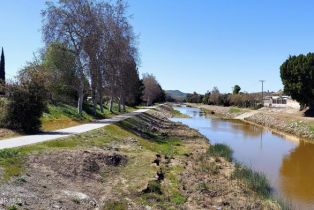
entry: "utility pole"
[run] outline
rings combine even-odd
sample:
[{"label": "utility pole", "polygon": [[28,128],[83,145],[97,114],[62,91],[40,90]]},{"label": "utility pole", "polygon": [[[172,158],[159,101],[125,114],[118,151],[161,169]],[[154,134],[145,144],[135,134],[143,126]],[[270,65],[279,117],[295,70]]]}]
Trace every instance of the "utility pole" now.
[{"label": "utility pole", "polygon": [[266,80],[259,80],[260,83],[261,81],[262,87],[262,106],[264,106],[264,104],[263,101],[264,103],[263,96],[263,85],[265,81]]}]

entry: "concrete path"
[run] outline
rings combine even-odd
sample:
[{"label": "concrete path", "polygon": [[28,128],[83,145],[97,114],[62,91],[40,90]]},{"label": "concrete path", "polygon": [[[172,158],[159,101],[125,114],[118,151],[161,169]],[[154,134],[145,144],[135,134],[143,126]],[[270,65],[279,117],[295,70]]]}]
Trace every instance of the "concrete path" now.
[{"label": "concrete path", "polygon": [[140,114],[149,110],[151,108],[146,108],[144,109],[140,109],[133,112],[120,115],[114,117],[109,119],[106,119],[98,120],[94,122],[80,125],[64,129],[48,132],[46,132],[34,135],[30,135],[0,140],[0,149],[11,148],[23,146],[37,143],[42,142],[53,140],[60,138],[68,137],[77,134],[79,134],[96,129],[107,126],[114,123],[127,119]]},{"label": "concrete path", "polygon": [[246,112],[236,117],[235,118],[235,119],[244,120],[244,119],[252,116],[260,112],[257,110],[251,110],[253,111]]}]

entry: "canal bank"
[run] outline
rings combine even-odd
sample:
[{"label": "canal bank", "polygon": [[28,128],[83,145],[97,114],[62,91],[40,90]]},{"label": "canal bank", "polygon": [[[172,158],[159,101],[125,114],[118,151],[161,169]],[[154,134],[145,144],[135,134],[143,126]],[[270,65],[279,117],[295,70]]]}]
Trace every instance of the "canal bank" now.
[{"label": "canal bank", "polygon": [[238,119],[248,123],[251,123],[257,125],[262,126],[271,130],[271,131],[290,139],[294,141],[302,140],[303,141],[314,142],[314,118],[310,117],[304,117],[302,112],[299,112],[295,110],[278,109],[274,108],[275,109],[263,108],[258,110],[254,110],[234,107],[227,107],[215,106],[199,104],[190,104],[189,102],[188,106],[195,107],[202,109],[209,117],[223,119]]},{"label": "canal bank", "polygon": [[[163,105],[146,112],[105,127],[59,140],[55,140],[22,147],[0,150],[0,190],[2,198],[5,202],[0,204],[0,209],[105,209],[192,209],[279,209],[277,203],[268,198],[261,198],[256,192],[249,188],[240,180],[232,176],[236,168],[233,163],[229,162],[218,153],[221,149],[210,145],[207,138],[196,130],[180,123],[168,120],[175,114],[170,106]],[[183,119],[187,116],[179,115]]]},{"label": "canal bank", "polygon": [[303,141],[292,141],[284,136],[265,128],[251,123],[245,123],[238,120],[223,120],[216,116],[207,117],[209,115],[197,108],[181,107],[175,108],[179,110],[184,114],[188,114],[191,118],[180,119],[178,118],[174,120],[185,124],[197,130],[209,139],[214,144],[221,143],[230,146],[234,152],[234,159],[255,170],[263,173],[266,175],[275,191],[274,193],[285,200],[297,209],[313,209],[314,205],[314,171],[312,164],[314,161],[313,153],[314,149],[314,144]]}]

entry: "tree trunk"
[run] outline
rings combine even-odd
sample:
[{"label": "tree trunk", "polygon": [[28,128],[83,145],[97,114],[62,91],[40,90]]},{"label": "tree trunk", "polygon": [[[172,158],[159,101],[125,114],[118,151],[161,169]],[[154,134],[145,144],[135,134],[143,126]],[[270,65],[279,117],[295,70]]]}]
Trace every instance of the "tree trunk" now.
[{"label": "tree trunk", "polygon": [[119,97],[118,106],[118,112],[121,112],[121,97]]},{"label": "tree trunk", "polygon": [[126,98],[122,97],[122,108],[123,112],[126,112],[125,99]]},{"label": "tree trunk", "polygon": [[148,96],[147,101],[147,106],[151,105],[150,104],[149,100],[150,101],[149,97]]},{"label": "tree trunk", "polygon": [[81,83],[78,91],[78,100],[77,109],[79,114],[82,115],[83,106],[84,94],[84,89],[82,84]]},{"label": "tree trunk", "polygon": [[110,97],[109,111],[112,112],[113,104],[113,96]]},{"label": "tree trunk", "polygon": [[103,104],[103,99],[101,95],[100,94],[99,98],[100,112],[103,113],[104,113]]},{"label": "tree trunk", "polygon": [[93,110],[94,116],[96,116],[97,104],[97,102],[95,90],[94,89],[92,94],[93,102]]}]

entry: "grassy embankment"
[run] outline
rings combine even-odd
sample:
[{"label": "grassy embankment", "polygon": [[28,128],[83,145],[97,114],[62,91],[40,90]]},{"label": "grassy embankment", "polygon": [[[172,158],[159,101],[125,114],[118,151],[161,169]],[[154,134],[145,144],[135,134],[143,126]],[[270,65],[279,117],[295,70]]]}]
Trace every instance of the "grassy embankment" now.
[{"label": "grassy embankment", "polygon": [[[243,177],[242,166],[240,171],[229,177],[226,172],[233,168],[231,163],[225,162],[217,156],[222,157],[230,161],[232,152],[231,150],[221,145],[209,146],[206,139],[197,132],[183,125],[172,123],[164,116],[158,115],[165,110],[153,111],[104,128],[63,139],[12,149],[0,150],[1,190],[5,192],[1,187],[9,186],[10,192],[16,188],[15,194],[23,199],[25,194],[38,195],[34,199],[42,199],[46,201],[42,203],[33,202],[30,197],[25,197],[28,208],[46,208],[55,199],[63,199],[62,195],[57,186],[63,184],[62,190],[79,190],[90,195],[93,199],[98,200],[97,196],[102,193],[107,199],[100,201],[99,205],[104,209],[120,208],[124,209],[131,205],[135,209],[147,206],[169,209],[188,208],[188,209],[221,206],[241,207],[254,204],[264,206],[263,200],[270,198],[264,195],[268,188],[259,183],[263,183],[252,173],[246,173]],[[112,151],[116,154],[126,155],[127,163],[118,167],[107,166],[103,168],[97,165],[99,159],[94,160],[92,154],[97,153],[97,157]],[[82,209],[88,209],[78,197],[62,200],[64,207]],[[245,186],[239,185],[235,179],[253,176],[249,174],[253,174],[254,179],[250,179]],[[98,183],[95,178],[87,178],[97,175],[102,177]],[[79,153],[81,158],[77,159],[72,156]],[[38,183],[38,179],[45,184],[44,188]],[[80,177],[84,177],[84,182],[78,181]],[[78,160],[82,160],[82,165],[77,165]],[[94,188],[98,190],[94,193],[89,191]],[[56,193],[61,195],[57,198],[53,198]],[[241,199],[236,198],[234,193],[241,197]],[[75,171],[71,172],[71,167],[75,167]],[[254,189],[263,189],[253,193]],[[80,169],[84,170],[82,175]]]},{"label": "grassy embankment", "polygon": [[[44,113],[41,119],[42,123],[42,129],[45,131],[49,131],[74,126],[80,124],[89,122],[95,119],[109,118],[124,112],[119,113],[117,104],[114,104],[113,108],[113,112],[110,112],[107,106],[104,106],[104,111],[102,114],[98,105],[95,116],[93,112],[91,106],[84,106],[84,110],[82,115],[78,115],[76,107],[71,106],[64,104],[57,105],[59,106],[53,105],[48,105],[48,111]],[[126,107],[126,112],[132,112],[137,108]]]},{"label": "grassy embankment", "polygon": [[[161,133],[157,131],[152,132],[146,128],[152,123],[157,123],[160,121],[148,114],[144,114],[140,117],[126,120],[120,123],[80,135],[75,136],[62,140],[57,140],[23,147],[14,149],[6,149],[0,151],[0,163],[2,174],[2,185],[12,179],[14,184],[21,179],[23,183],[27,181],[24,174],[29,170],[25,166],[29,156],[45,154],[52,152],[57,152],[62,150],[75,151],[82,149],[86,150],[95,148],[102,148],[106,147],[110,148],[112,144],[124,144],[124,139],[134,139],[137,144],[134,148],[130,148],[122,149],[121,152],[131,157],[126,166],[119,171],[120,175],[129,181],[129,190],[136,194],[138,189],[147,186],[145,193],[137,194],[136,202],[144,202],[148,204],[150,199],[162,199],[167,200],[167,205],[171,203],[179,204],[185,201],[185,198],[179,193],[177,179],[175,175],[171,175],[172,172],[178,173],[182,168],[175,168],[168,169],[164,166],[160,167],[159,171],[169,174],[169,181],[167,189],[167,196],[164,194],[158,194],[162,184],[154,179],[156,168],[151,164],[154,159],[156,154],[169,158],[168,161],[175,155],[182,155],[187,152],[186,148],[182,144],[181,140],[175,137],[168,137],[165,133]],[[126,201],[120,198],[113,202],[108,201],[105,208],[113,206],[120,206],[124,207]]]},{"label": "grassy embankment", "polygon": [[[64,104],[55,105],[49,104],[47,110],[41,118],[42,124],[42,131],[50,131],[69,127],[90,122],[95,119],[109,118],[119,114],[125,113],[123,112],[118,113],[118,107],[115,103],[113,107],[113,112],[109,111],[107,106],[104,106],[104,111],[102,114],[100,111],[100,107],[98,106],[96,111],[96,115],[94,115],[92,107],[85,105],[82,115],[78,115],[76,107]],[[3,139],[18,136],[24,134],[8,129],[0,128],[0,139]],[[0,121],[3,120],[5,113],[5,105],[6,101],[3,97],[0,100]],[[126,112],[131,112],[137,109],[136,108],[130,107],[126,107]]]}]

